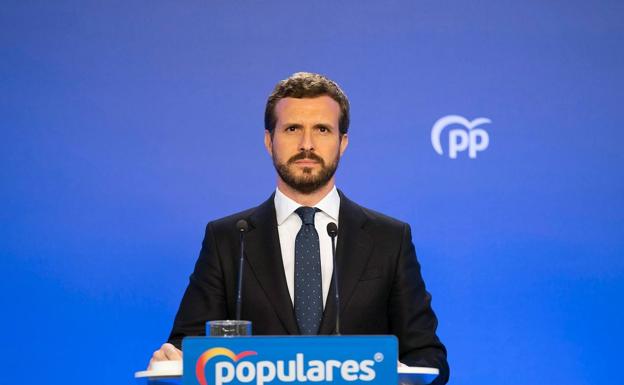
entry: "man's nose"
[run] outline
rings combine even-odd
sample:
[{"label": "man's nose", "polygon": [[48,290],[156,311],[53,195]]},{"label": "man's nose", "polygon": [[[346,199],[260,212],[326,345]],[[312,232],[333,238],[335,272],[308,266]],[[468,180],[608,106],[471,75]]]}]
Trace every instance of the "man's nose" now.
[{"label": "man's nose", "polygon": [[302,134],[300,140],[300,150],[313,150],[314,148],[313,140],[312,135],[312,130],[308,129],[304,129],[303,131],[302,129]]}]

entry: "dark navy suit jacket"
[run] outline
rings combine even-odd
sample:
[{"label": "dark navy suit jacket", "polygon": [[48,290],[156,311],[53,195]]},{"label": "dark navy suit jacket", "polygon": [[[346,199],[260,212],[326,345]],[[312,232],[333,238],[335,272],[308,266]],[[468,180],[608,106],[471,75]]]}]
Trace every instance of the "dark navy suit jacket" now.
[{"label": "dark navy suit jacket", "polygon": [[[410,366],[426,366],[440,368],[440,375],[433,384],[447,383],[449,372],[445,348],[436,335],[437,319],[430,306],[431,296],[426,290],[411,238],[410,225],[355,204],[340,192],[339,228],[337,248],[337,265],[340,276],[341,334],[393,334],[399,338],[399,359]],[[282,260],[273,195],[257,207],[208,223],[200,254],[177,313],[169,341],[180,348],[182,337],[188,336],[205,335],[205,324],[207,320],[234,319],[240,242],[235,223],[242,218],[248,221],[249,229],[246,237],[243,294],[242,319],[252,321],[253,335],[298,335],[299,331],[287,285]],[[330,334],[334,332],[336,311],[333,282],[327,298],[319,334]]]}]

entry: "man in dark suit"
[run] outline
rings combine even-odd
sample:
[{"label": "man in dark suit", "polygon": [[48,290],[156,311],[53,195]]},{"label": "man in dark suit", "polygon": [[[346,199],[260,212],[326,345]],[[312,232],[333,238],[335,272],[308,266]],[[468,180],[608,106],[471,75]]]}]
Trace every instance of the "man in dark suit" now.
[{"label": "man in dark suit", "polygon": [[339,291],[341,298],[340,314],[342,334],[395,334],[399,340],[399,360],[407,365],[435,367],[441,369],[435,384],[446,384],[449,371],[444,347],[436,335],[437,319],[430,306],[431,298],[426,291],[412,242],[409,225],[358,205],[336,189],[334,173],[348,144],[349,106],[347,98],[335,82],[317,74],[297,73],[279,83],[268,100],[265,115],[265,144],[277,171],[277,190],[271,197],[259,206],[208,224],[200,255],[183,298],[168,342],[154,353],[152,360],[181,359],[180,347],[182,338],[191,335],[204,335],[206,320],[234,319],[237,283],[239,240],[236,223],[243,218],[248,224],[244,269],[242,319],[252,321],[254,335],[331,334],[335,332],[336,305],[331,277],[333,273],[331,246],[325,225],[330,222],[338,223],[337,250],[337,266],[340,276]]}]

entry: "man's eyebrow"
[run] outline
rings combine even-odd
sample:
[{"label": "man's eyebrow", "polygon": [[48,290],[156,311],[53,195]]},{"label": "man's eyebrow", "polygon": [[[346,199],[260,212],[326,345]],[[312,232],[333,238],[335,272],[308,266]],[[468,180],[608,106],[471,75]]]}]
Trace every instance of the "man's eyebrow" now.
[{"label": "man's eyebrow", "polygon": [[[335,127],[330,123],[317,123],[312,127],[317,128],[327,128],[333,130]],[[291,127],[302,128],[304,124],[298,123],[282,123],[284,124],[280,124],[280,126],[286,128]]]}]

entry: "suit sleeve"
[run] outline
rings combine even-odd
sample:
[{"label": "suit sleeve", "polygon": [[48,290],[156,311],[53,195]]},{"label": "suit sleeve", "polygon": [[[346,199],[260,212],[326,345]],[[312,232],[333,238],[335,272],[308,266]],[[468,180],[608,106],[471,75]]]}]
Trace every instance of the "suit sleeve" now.
[{"label": "suit sleeve", "polygon": [[401,362],[411,366],[437,367],[441,373],[432,384],[439,385],[447,383],[449,376],[446,349],[436,335],[437,319],[431,307],[431,296],[426,290],[413,244],[409,225],[404,224],[400,253],[397,265],[390,298],[390,316],[392,332],[399,338],[399,357]]},{"label": "suit sleeve", "polygon": [[226,297],[222,266],[217,249],[212,224],[208,223],[200,254],[179,307],[168,342],[181,349],[181,342],[183,337],[205,335],[205,323],[209,320],[223,319],[227,318]]}]

